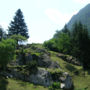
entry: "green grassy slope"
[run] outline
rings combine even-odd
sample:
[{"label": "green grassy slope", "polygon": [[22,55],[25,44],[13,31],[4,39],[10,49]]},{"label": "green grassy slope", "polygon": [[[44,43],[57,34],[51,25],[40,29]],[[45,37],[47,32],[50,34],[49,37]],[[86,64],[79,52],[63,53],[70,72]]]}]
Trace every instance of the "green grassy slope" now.
[{"label": "green grassy slope", "polygon": [[74,81],[75,90],[90,90],[90,70],[86,71],[84,76],[84,72],[81,66],[78,66],[68,63],[60,58],[56,56],[58,54],[55,52],[50,51],[51,55],[51,59],[54,61],[56,61],[61,65],[59,66],[63,69],[61,70],[68,72],[72,77],[73,83]]},{"label": "green grassy slope", "polygon": [[34,85],[28,82],[24,82],[20,80],[10,79],[6,79],[2,77],[0,77],[0,90],[47,90],[49,89],[42,86],[36,85]]},{"label": "green grassy slope", "polygon": [[[90,90],[90,70],[89,70],[85,72],[86,74],[84,75],[84,72],[81,66],[77,66],[69,63],[65,61],[58,57],[57,56],[58,53],[57,52],[49,51],[48,51],[50,54],[51,60],[58,62],[63,72],[68,72],[72,77],[73,83],[74,81],[75,90]],[[36,85],[34,85],[28,82],[24,82],[19,80],[13,79],[7,79],[0,77],[0,90],[47,90],[49,89],[42,86]],[[43,46],[40,44],[33,44],[34,47],[35,45],[35,47],[43,49]],[[54,69],[49,70],[51,69],[45,69],[48,70],[51,72],[54,72],[56,70],[56,72],[60,71],[59,72],[61,71],[59,69],[52,70]],[[30,49],[27,49],[28,51],[31,50],[29,51],[35,53],[35,50]]]}]

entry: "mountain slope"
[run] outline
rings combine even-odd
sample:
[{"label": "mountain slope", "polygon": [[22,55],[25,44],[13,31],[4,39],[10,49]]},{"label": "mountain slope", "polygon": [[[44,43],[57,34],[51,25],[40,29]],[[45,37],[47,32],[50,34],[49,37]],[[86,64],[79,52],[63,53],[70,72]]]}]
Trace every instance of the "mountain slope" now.
[{"label": "mountain slope", "polygon": [[67,25],[69,29],[71,29],[74,23],[77,22],[81,21],[82,23],[83,24],[87,26],[87,27],[90,34],[90,4],[87,5],[83,8],[75,15],[74,15],[68,23]]}]

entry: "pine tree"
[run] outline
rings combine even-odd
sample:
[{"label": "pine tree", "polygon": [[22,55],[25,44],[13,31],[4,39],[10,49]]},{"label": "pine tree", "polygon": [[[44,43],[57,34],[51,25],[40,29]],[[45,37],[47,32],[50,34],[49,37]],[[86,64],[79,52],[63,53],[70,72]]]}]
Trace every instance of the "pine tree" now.
[{"label": "pine tree", "polygon": [[12,22],[11,20],[10,26],[8,28],[8,36],[11,36],[16,34],[17,35],[21,35],[27,38],[29,38],[28,34],[28,30],[26,24],[24,20],[24,17],[22,12],[21,9],[18,9],[16,12],[16,13],[14,17]]},{"label": "pine tree", "polygon": [[72,45],[72,52],[71,50],[72,55],[79,59],[80,62],[82,62],[84,70],[85,69],[90,68],[90,55],[89,57],[90,53],[90,42],[89,44],[90,41],[87,28],[83,25],[82,24],[80,21],[79,23],[75,23],[73,28],[72,35],[72,41],[71,39],[72,43],[71,41]]},{"label": "pine tree", "polygon": [[70,33],[69,28],[68,30],[66,23],[64,27],[62,30],[62,32],[68,34],[70,37]]},{"label": "pine tree", "polygon": [[7,37],[6,33],[2,27],[1,25],[0,27],[0,42],[2,39],[6,39]]}]

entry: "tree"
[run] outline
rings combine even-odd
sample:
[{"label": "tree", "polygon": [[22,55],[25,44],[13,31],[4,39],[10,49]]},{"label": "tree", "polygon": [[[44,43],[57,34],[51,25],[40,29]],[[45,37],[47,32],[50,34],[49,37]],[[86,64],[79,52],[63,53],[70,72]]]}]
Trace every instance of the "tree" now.
[{"label": "tree", "polygon": [[7,36],[5,32],[1,26],[0,27],[0,42],[4,37],[4,40]]},{"label": "tree", "polygon": [[56,40],[56,46],[60,52],[66,53],[70,52],[71,48],[70,38],[68,34],[64,33],[61,33],[57,39]]},{"label": "tree", "polygon": [[11,20],[10,26],[8,28],[8,36],[11,36],[15,34],[16,35],[21,35],[27,38],[29,38],[28,34],[28,30],[26,24],[24,20],[24,17],[22,12],[21,9],[18,9],[16,12],[15,16],[13,20],[12,22]]},{"label": "tree", "polygon": [[58,49],[56,45],[56,40],[57,39],[53,38],[47,41],[45,41],[43,45],[44,45],[44,47],[48,48],[50,50],[54,51],[58,51]]},{"label": "tree", "polygon": [[10,38],[15,40],[17,45],[18,45],[18,41],[21,42],[28,40],[26,38],[26,37],[19,35],[12,35]]},{"label": "tree", "polygon": [[5,68],[10,61],[13,60],[15,53],[15,45],[16,45],[14,40],[12,39],[5,39],[7,40],[2,40],[0,43],[0,68],[5,69]]},{"label": "tree", "polygon": [[80,62],[82,62],[84,70],[85,69],[90,68],[90,55],[89,57],[90,53],[90,41],[87,28],[83,25],[82,24],[80,21],[79,23],[75,23],[73,27],[71,40],[72,46],[72,52],[71,52],[73,56],[74,56],[79,59]]},{"label": "tree", "polygon": [[70,32],[68,28],[67,29],[67,25],[66,24],[62,30],[62,32],[67,34],[70,35]]}]

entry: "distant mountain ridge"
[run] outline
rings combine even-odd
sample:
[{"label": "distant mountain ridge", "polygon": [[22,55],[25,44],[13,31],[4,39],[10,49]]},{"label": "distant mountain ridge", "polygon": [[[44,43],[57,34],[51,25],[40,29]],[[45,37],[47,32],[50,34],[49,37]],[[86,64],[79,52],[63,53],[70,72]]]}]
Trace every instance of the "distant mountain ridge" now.
[{"label": "distant mountain ridge", "polygon": [[72,29],[72,27],[75,22],[79,22],[79,21],[83,24],[87,26],[89,33],[90,35],[90,4],[87,5],[83,8],[75,15],[74,15],[68,23],[67,26],[69,29]]}]

